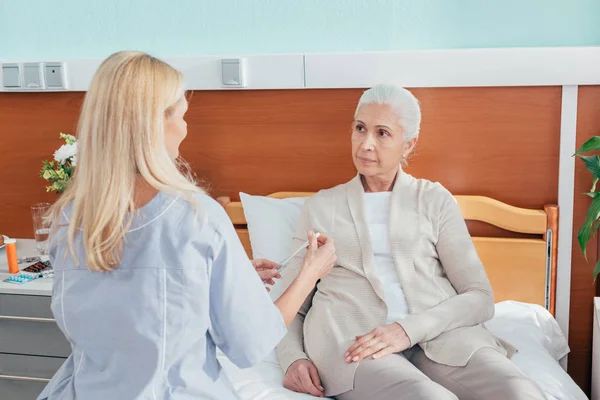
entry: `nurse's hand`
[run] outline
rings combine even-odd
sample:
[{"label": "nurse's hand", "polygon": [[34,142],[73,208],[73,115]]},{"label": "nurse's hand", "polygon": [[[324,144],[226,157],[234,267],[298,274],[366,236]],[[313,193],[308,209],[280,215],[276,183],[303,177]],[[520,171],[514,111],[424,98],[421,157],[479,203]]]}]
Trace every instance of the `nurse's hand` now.
[{"label": "nurse's hand", "polygon": [[[251,261],[258,274],[263,282],[268,285],[274,285],[275,283],[274,279],[278,279],[282,276],[279,273],[280,266],[274,262],[264,259],[251,260]],[[267,285],[267,291],[270,291],[270,289]]]},{"label": "nurse's hand", "polygon": [[304,258],[304,261],[302,265],[301,273],[313,279],[315,282],[329,273],[337,260],[335,246],[332,238],[322,236],[317,239],[315,232],[309,232],[309,246]]},{"label": "nurse's hand", "polygon": [[315,366],[311,361],[305,359],[301,359],[294,362],[287,370],[283,382],[283,386],[287,389],[299,393],[310,394],[317,397],[324,397],[324,389],[321,384],[317,368]]}]

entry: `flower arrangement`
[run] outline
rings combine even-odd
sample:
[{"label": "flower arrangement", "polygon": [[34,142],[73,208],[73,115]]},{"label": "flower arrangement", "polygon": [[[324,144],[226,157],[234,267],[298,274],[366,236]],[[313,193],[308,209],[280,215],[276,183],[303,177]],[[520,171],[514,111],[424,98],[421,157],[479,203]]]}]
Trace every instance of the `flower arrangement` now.
[{"label": "flower arrangement", "polygon": [[54,191],[60,194],[66,189],[75,169],[77,158],[77,139],[71,135],[60,133],[60,137],[66,142],[59,149],[54,152],[54,161],[43,160],[43,165],[40,176],[51,184],[46,187],[47,192]]}]

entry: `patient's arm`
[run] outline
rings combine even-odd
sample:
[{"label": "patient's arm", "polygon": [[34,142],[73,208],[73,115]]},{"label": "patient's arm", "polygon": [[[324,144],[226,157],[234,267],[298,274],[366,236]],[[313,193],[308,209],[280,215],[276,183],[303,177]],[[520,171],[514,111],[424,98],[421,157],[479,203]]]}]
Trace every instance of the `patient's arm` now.
[{"label": "patient's arm", "polygon": [[491,286],[488,278],[474,246],[463,217],[454,197],[447,190],[439,210],[438,239],[436,245],[439,259],[449,280],[458,294],[429,309],[409,315],[405,320],[398,321],[410,339],[412,345],[433,339],[444,332],[461,327],[472,326],[482,323],[492,318],[494,313],[494,298]]},{"label": "patient's arm", "polygon": [[[277,347],[277,351],[278,357],[281,367],[285,373],[291,364],[300,359],[309,359],[304,350],[304,343],[303,328],[304,320],[312,303],[312,299],[316,290],[316,286],[307,297],[296,316],[288,327],[288,333]],[[305,206],[295,233],[292,248],[293,251],[304,244],[307,234],[310,229],[310,221],[308,214],[307,207]],[[280,284],[287,287],[299,274],[302,264],[305,252],[300,252],[290,263],[283,273]]]}]

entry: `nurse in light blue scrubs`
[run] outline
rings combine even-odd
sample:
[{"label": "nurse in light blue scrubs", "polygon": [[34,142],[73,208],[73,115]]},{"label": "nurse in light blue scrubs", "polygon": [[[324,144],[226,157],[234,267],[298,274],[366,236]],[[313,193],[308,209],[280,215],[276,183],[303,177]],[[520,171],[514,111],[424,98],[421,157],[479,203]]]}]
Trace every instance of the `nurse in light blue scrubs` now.
[{"label": "nurse in light blue scrubs", "polygon": [[72,353],[38,398],[42,399],[119,400],[151,399],[158,400],[237,399],[236,395],[217,361],[215,348],[219,348],[239,367],[249,367],[261,360],[276,346],[317,280],[329,272],[335,261],[335,249],[331,240],[308,233],[310,244],[305,256],[302,273],[274,305],[243,248],[225,211],[194,182],[185,163],[178,159],[180,144],[188,133],[184,117],[187,107],[181,74],[167,64],[144,53],[122,52],[111,56],[98,68],[85,98],[78,127],[78,150],[75,177],[52,208],[51,261],[55,269],[52,310],[59,326],[72,346]]}]

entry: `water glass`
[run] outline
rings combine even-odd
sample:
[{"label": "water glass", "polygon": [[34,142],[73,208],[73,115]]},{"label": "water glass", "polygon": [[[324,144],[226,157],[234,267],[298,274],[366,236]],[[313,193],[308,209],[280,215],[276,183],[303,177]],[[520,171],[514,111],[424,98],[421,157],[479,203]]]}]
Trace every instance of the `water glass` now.
[{"label": "water glass", "polygon": [[44,258],[48,256],[48,238],[50,231],[51,224],[50,219],[46,217],[51,204],[49,203],[38,203],[31,207],[32,216],[34,232],[36,243],[37,252],[39,256]]}]

